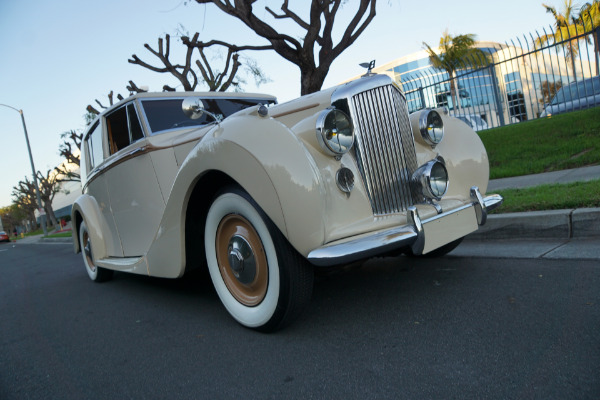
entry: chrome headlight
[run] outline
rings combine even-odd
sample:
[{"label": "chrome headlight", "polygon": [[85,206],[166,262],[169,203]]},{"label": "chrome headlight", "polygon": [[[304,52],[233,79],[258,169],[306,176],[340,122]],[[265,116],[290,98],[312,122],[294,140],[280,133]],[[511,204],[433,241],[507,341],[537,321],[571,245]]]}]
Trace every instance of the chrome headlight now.
[{"label": "chrome headlight", "polygon": [[338,157],[350,150],[353,145],[355,139],[353,125],[348,115],[341,111],[336,109],[326,109],[320,113],[317,119],[316,130],[317,138],[322,148],[327,154]]},{"label": "chrome headlight", "polygon": [[421,115],[419,121],[419,127],[422,138],[429,144],[434,147],[442,141],[444,135],[444,131],[443,122],[441,117],[437,111],[433,110],[425,110]]},{"label": "chrome headlight", "polygon": [[412,179],[422,195],[430,199],[436,200],[440,200],[447,191],[449,182],[447,170],[442,158],[436,158],[418,168],[414,173]]}]

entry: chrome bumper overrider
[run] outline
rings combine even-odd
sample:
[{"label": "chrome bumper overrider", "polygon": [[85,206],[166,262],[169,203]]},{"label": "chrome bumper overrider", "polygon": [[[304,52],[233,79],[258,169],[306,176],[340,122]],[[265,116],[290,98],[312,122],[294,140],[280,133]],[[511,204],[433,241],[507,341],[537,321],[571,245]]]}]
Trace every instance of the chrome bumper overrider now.
[{"label": "chrome bumper overrider", "polygon": [[485,224],[488,212],[502,205],[503,199],[500,195],[494,194],[483,197],[477,187],[471,187],[471,203],[457,209],[440,214],[426,220],[421,220],[415,206],[409,207],[407,214],[408,224],[372,233],[361,235],[353,239],[334,242],[311,251],[308,256],[309,262],[316,266],[328,266],[347,263],[384,253],[404,247],[410,246],[414,254],[422,254],[425,243],[425,237],[423,225],[433,220],[444,217],[474,206],[478,225]]}]

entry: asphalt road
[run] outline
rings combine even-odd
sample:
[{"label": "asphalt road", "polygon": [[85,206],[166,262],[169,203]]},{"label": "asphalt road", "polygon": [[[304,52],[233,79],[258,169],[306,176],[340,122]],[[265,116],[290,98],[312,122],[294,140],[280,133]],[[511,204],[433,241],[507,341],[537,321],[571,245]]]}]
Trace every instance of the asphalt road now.
[{"label": "asphalt road", "polygon": [[600,399],[600,265],[595,261],[447,257],[440,260],[397,258],[375,259],[317,278],[311,306],[295,324],[280,333],[265,335],[238,326],[226,313],[211,286],[198,275],[178,280],[164,280],[118,273],[112,281],[98,285],[88,280],[79,255],[73,255],[70,244],[16,244],[0,244],[0,399],[280,399],[284,398],[403,399]]}]

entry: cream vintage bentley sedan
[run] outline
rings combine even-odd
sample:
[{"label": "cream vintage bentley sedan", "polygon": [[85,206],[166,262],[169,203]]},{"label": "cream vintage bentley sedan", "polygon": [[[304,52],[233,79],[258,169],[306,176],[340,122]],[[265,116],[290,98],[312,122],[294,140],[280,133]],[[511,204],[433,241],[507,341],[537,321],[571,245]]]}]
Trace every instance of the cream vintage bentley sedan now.
[{"label": "cream vintage bentley sedan", "polygon": [[311,299],[314,268],[336,265],[383,254],[443,255],[456,247],[462,238],[486,222],[487,212],[501,205],[502,197],[486,194],[489,172],[486,150],[472,129],[443,110],[425,110],[409,115],[404,94],[388,76],[371,74],[357,80],[279,105],[272,96],[232,93],[141,93],[124,100],[102,113],[83,136],[81,159],[83,192],[72,207],[74,250],[81,253],[89,277],[96,282],[110,279],[114,270],[167,278],[181,277],[187,270],[198,267],[207,268],[217,293],[228,312],[243,326],[271,332],[290,323]]}]

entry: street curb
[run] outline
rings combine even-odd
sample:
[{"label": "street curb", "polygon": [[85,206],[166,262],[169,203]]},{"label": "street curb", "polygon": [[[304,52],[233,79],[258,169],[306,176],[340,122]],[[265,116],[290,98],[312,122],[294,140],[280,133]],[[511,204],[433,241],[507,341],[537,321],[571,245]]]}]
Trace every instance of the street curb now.
[{"label": "street curb", "polygon": [[72,237],[61,237],[55,238],[47,237],[43,237],[39,239],[39,242],[46,243],[72,243],[73,240]]},{"label": "street curb", "polygon": [[544,211],[500,214],[489,215],[485,225],[481,226],[479,230],[467,236],[468,239],[482,240],[511,239],[559,239],[582,238],[600,238],[600,208],[584,208],[580,209],[552,210]]}]

